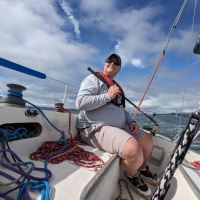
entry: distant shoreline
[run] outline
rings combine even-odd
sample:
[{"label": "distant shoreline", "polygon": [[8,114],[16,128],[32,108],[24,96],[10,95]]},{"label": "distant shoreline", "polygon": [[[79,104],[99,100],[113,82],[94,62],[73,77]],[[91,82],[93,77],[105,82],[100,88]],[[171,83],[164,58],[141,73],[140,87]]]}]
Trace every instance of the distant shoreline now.
[{"label": "distant shoreline", "polygon": [[[182,115],[184,117],[189,117],[191,113],[177,113],[173,112],[169,113],[157,113],[155,112],[156,115],[154,116],[159,115],[159,116],[162,115],[170,115],[180,117]],[[55,109],[52,107],[38,107],[43,110],[47,110],[51,111]],[[65,108],[67,109],[74,112],[79,112],[79,110],[74,108]],[[144,114],[138,113],[138,115],[142,115]],[[151,115],[154,113],[149,114],[151,113],[147,113],[147,114]],[[133,112],[131,111],[128,109],[129,112]]]}]

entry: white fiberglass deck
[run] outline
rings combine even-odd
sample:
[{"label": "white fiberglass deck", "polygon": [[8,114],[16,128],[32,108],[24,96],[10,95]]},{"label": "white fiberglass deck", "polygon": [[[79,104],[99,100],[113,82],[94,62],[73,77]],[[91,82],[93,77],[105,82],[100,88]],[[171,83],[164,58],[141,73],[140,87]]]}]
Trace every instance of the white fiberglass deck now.
[{"label": "white fiberglass deck", "polygon": [[[76,200],[81,199],[81,193],[84,193],[84,189],[87,185],[94,177],[98,178],[98,171],[95,171],[95,169],[90,169],[77,166],[73,164],[68,161],[64,161],[63,163],[59,164],[48,164],[48,169],[50,169],[53,175],[50,181],[51,188],[52,190],[51,195],[51,199],[58,200],[64,200],[68,199],[72,200]],[[32,152],[36,151],[39,146],[45,141],[49,140],[56,141],[60,136],[43,118],[39,115],[35,117],[28,117],[24,115],[25,108],[5,107],[0,107],[1,113],[3,117],[0,118],[0,125],[4,124],[17,123],[31,123],[33,122],[38,123],[42,126],[42,130],[41,134],[37,137],[28,139],[24,139],[12,142],[10,142],[11,149],[24,161],[30,161],[29,156]],[[45,113],[48,117],[59,129],[64,130],[67,134],[68,128],[69,113],[60,113],[52,111],[46,111]],[[84,149],[88,150],[97,154],[102,158],[105,163],[109,160],[117,160],[116,156],[99,150],[95,148],[88,146],[84,146]],[[77,133],[75,126],[76,115],[72,115],[72,125],[71,132],[74,137]],[[33,200],[40,199],[40,194],[36,192],[29,192]],[[34,161],[36,167],[44,167],[44,163],[40,161]],[[44,177],[43,173],[37,173],[32,174],[40,177]],[[7,181],[3,177],[1,181],[5,183]],[[14,192],[12,197],[16,197],[16,192]],[[10,172],[8,173],[18,177],[11,172]],[[118,166],[120,162],[115,161]],[[2,169],[0,170],[6,171],[6,169]],[[87,194],[82,194],[83,196]]]},{"label": "white fiberglass deck", "polygon": [[[67,161],[60,164],[49,164],[48,168],[52,171],[53,175],[50,180],[50,184],[52,188],[51,200],[68,200],[66,199],[75,200],[103,200],[101,199],[110,200],[115,199],[119,194],[119,189],[118,180],[121,174],[119,159],[116,155],[114,155],[100,151],[92,147],[86,146],[84,148],[97,154],[107,163],[98,171],[88,169],[77,166]],[[45,141],[51,140],[52,141],[59,139],[60,135],[47,123],[41,115],[34,117],[28,117],[24,115],[25,108],[2,106],[0,109],[1,116],[0,117],[0,126],[4,124],[20,123],[24,124],[35,123],[41,124],[42,133],[37,137],[10,142],[10,145],[13,151],[17,153],[23,161],[28,161],[31,153],[37,150],[38,147]],[[169,200],[190,199],[195,200],[199,199],[200,194],[199,193],[200,176],[198,172],[184,164],[179,167],[171,181],[171,186],[166,196],[165,200]],[[151,158],[149,163],[151,170],[161,176],[170,158],[170,156],[174,148],[175,144],[162,136],[157,135],[154,139],[154,147]],[[60,113],[52,111],[45,111],[45,113],[53,124],[60,129],[65,131],[67,136],[69,124],[69,113]],[[189,151],[186,157],[188,161],[200,160],[200,155]],[[77,133],[75,126],[76,120],[76,114],[72,114],[71,131],[74,137]],[[40,194],[36,192],[29,192],[33,200],[40,200]],[[131,192],[135,200],[144,199],[138,195],[131,189]],[[36,167],[43,167],[43,163],[39,161],[35,161]],[[123,185],[123,194],[130,199],[125,187]],[[8,181],[1,177],[0,183]],[[43,174],[36,173],[36,176],[43,177]],[[13,197],[16,197],[16,193],[13,193]],[[1,168],[0,170],[6,171],[6,169]],[[13,174],[10,171],[9,174]]]}]

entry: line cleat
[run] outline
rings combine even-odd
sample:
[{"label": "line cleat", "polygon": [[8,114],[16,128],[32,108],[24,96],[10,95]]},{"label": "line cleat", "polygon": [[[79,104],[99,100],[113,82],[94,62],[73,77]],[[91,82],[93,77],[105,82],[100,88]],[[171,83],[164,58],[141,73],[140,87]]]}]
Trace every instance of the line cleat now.
[{"label": "line cleat", "polygon": [[133,177],[129,177],[131,176],[126,175],[126,177],[128,181],[132,186],[133,189],[140,195],[146,198],[147,196],[148,198],[151,194],[151,190],[148,186],[144,181],[140,175],[140,173],[137,173],[139,174]]},{"label": "line cleat", "polygon": [[157,186],[158,182],[159,184],[159,179],[158,179],[156,174],[152,173],[149,169],[149,165],[148,167],[147,165],[145,169],[140,169],[140,174],[143,179],[153,186]]}]

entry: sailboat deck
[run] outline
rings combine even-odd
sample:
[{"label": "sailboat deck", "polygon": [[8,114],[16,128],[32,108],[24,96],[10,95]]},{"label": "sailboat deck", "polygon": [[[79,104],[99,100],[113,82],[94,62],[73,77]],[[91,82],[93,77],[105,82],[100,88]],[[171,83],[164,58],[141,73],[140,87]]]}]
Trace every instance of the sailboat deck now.
[{"label": "sailboat deck", "polygon": [[[106,152],[101,151],[96,148],[89,146],[82,146],[86,150],[94,153],[98,155],[105,163],[103,167],[99,171],[93,168],[84,168],[76,165],[68,161],[58,164],[48,164],[48,169],[53,173],[52,177],[49,182],[51,187],[51,199],[58,200],[64,200],[68,199],[75,200],[84,199],[88,195],[87,193],[96,183],[99,177],[99,172],[102,176],[104,169],[108,168],[109,163],[112,165],[114,160],[118,169],[119,165],[119,159],[116,155],[110,154]],[[38,123],[42,126],[42,131],[40,135],[36,137],[32,138],[24,139],[10,142],[10,146],[13,151],[19,156],[21,160],[26,161],[31,161],[29,155],[37,150],[37,148],[41,146],[44,141],[56,141],[60,136],[47,122],[39,115],[35,117],[28,117],[24,115],[25,108],[5,107],[1,107],[2,114],[4,113],[5,118],[1,118],[0,125],[4,124],[17,123]],[[52,122],[58,127],[62,130],[65,130],[67,134],[69,130],[68,127],[69,113],[60,113],[52,111],[46,111],[45,113]],[[73,125],[71,128],[72,137],[76,137],[77,131],[74,125],[76,120],[76,115],[71,113],[71,122]],[[39,200],[40,196],[39,192],[29,192],[32,200]],[[36,167],[44,167],[44,163],[40,161],[33,161]],[[31,174],[38,177],[44,177],[44,173],[34,172]],[[20,177],[14,173],[9,171],[9,174],[15,177]],[[3,178],[0,181],[4,183],[9,182],[7,179]],[[18,190],[10,195],[16,198]],[[8,173],[8,170],[1,167],[0,171],[4,171]],[[105,188],[109,188],[109,185],[104,184]],[[114,175],[117,180],[118,176]],[[111,165],[109,168],[113,169]],[[8,187],[4,189],[7,191]],[[7,113],[13,113],[11,115]],[[116,170],[112,170],[114,171],[119,172]]]},{"label": "sailboat deck", "polygon": [[[48,167],[51,171],[53,175],[50,181],[51,189],[52,187],[51,196],[51,200],[64,200],[68,199],[73,200],[91,200],[95,199],[100,200],[102,199],[111,200],[115,199],[119,194],[119,177],[124,178],[121,173],[122,172],[120,167],[119,158],[114,154],[109,154],[92,147],[84,146],[85,149],[97,154],[106,162],[102,168],[98,171],[91,169],[87,169],[73,164],[68,161],[58,164],[49,164]],[[41,134],[36,137],[14,141],[15,142],[10,142],[10,146],[13,151],[17,153],[20,158],[24,161],[30,160],[29,155],[37,150],[37,148],[41,146],[44,141],[54,141],[58,140],[60,136],[44,119],[41,115],[34,117],[28,117],[24,115],[25,108],[9,107],[0,107],[2,116],[3,116],[0,120],[0,126],[6,124],[16,124],[14,123],[22,124],[37,123],[41,125]],[[176,199],[191,199],[195,200],[199,199],[199,193],[200,177],[199,172],[184,165],[178,168],[171,181],[171,186],[165,199],[167,200]],[[170,158],[170,156],[174,148],[175,144],[165,138],[161,137],[159,135],[154,138],[154,147],[150,161],[151,170],[161,176]],[[48,117],[50,121],[60,129],[65,131],[67,136],[69,129],[69,113],[60,113],[52,111],[45,111],[45,113]],[[76,114],[71,114],[71,132],[74,138],[77,133],[77,129],[75,128]],[[189,151],[186,157],[188,161],[200,160],[199,154],[196,154]],[[30,192],[31,198],[34,200],[40,200],[40,194],[36,192]],[[124,196],[130,199],[129,195],[124,184],[122,186]],[[33,161],[37,167],[43,167],[44,163],[40,161]],[[137,194],[131,189],[134,199],[144,199]],[[20,176],[1,167],[1,170],[17,177]],[[38,177],[44,177],[44,173],[34,173],[32,174]],[[1,177],[1,182],[5,183],[9,181]],[[17,190],[11,194],[16,198],[17,194]],[[7,191],[8,187],[4,189]]]}]

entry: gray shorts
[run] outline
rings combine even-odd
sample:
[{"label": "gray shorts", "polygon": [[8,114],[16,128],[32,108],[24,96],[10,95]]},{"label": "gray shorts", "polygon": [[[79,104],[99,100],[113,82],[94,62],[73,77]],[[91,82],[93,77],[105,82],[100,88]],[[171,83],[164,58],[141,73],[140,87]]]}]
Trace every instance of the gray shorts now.
[{"label": "gray shorts", "polygon": [[123,129],[122,129],[115,127],[99,124],[95,124],[91,126],[80,131],[81,138],[87,143],[92,146],[97,147],[97,148],[110,153],[117,153],[121,158],[122,156],[122,152],[125,145],[127,141],[131,138],[139,139],[138,138],[145,132],[139,128],[138,133],[134,134],[132,134],[128,125]]}]

